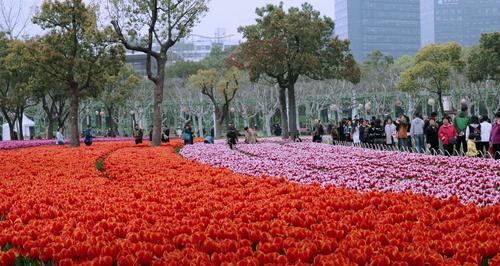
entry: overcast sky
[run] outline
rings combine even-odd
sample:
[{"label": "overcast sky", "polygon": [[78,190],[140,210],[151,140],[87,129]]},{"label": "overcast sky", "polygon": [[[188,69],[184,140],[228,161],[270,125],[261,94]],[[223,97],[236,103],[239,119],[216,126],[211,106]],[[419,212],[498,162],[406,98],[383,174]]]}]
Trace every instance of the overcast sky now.
[{"label": "overcast sky", "polygon": [[[255,8],[264,6],[268,3],[278,4],[281,0],[211,0],[209,4],[210,11],[201,19],[201,23],[193,30],[194,34],[209,36],[214,36],[217,28],[224,28],[227,35],[236,34],[238,26],[253,24],[255,19]],[[306,1],[312,4],[315,9],[320,11],[322,15],[326,15],[333,18],[334,14],[334,0],[311,0],[307,1],[297,0],[284,0],[285,6],[299,6]],[[40,0],[22,0],[23,4],[23,12],[27,18],[34,6],[39,5],[44,1]],[[41,33],[40,29],[33,25],[29,25],[26,29],[25,33],[29,35],[35,35]],[[3,0],[4,2],[17,3],[18,0]],[[239,34],[234,37],[239,39]]]}]

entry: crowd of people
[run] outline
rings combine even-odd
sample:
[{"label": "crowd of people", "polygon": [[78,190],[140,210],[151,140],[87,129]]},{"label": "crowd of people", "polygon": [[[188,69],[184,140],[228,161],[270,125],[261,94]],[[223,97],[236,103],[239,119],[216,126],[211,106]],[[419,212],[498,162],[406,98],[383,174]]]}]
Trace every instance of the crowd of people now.
[{"label": "crowd of people", "polygon": [[[445,116],[438,120],[437,113],[432,113],[430,117],[423,118],[420,113],[416,112],[411,120],[407,115],[401,115],[394,120],[388,116],[384,120],[374,117],[370,119],[343,119],[338,125],[330,124],[325,128],[319,119],[314,122],[311,141],[321,143],[325,134],[330,134],[333,144],[346,143],[357,145],[368,144],[363,146],[369,146],[380,149],[414,151],[418,153],[439,154],[450,156],[463,155],[471,157],[493,157],[500,160],[500,112],[496,113],[492,122],[488,116],[468,116],[467,107],[462,106],[460,114]],[[227,143],[232,150],[235,146],[240,136],[245,136],[245,143],[252,144],[257,143],[256,134],[252,128],[246,127],[243,135],[230,123],[227,128],[226,137]],[[189,122],[183,129],[178,128],[176,132],[186,145],[194,143],[195,134]],[[135,124],[134,135],[136,144],[142,143],[143,131],[139,126]],[[167,126],[162,132],[161,142],[170,142],[170,130]],[[205,137],[204,142],[208,144],[214,144],[213,129],[212,133]],[[280,125],[273,125],[273,134],[281,133]],[[293,136],[293,141],[302,141],[299,136]],[[59,143],[62,133],[58,132],[57,138]],[[149,138],[152,139],[152,132]]]},{"label": "crowd of people", "polygon": [[[492,156],[496,159],[500,159],[500,111],[491,122],[487,115],[480,116],[469,116],[466,107],[462,107],[461,112],[455,116],[445,116],[439,121],[435,112],[425,119],[417,112],[412,120],[406,115],[399,116],[396,120],[386,117],[383,121],[374,117],[370,120],[362,119],[343,119],[337,126],[330,124],[327,129],[327,133],[331,135],[333,143],[348,142],[357,145],[364,143],[383,149],[396,149],[409,151],[414,149],[416,153],[443,154],[448,156],[459,155],[464,155],[472,157],[483,157]],[[322,137],[325,133],[321,122],[317,120],[313,126],[313,142],[323,142]]]}]

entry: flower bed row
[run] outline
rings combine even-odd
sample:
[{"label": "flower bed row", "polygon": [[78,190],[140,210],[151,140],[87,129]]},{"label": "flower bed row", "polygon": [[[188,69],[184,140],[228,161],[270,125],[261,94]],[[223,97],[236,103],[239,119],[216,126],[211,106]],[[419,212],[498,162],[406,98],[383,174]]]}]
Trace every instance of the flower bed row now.
[{"label": "flower bed row", "polygon": [[472,203],[483,206],[500,204],[500,161],[460,157],[460,158],[395,152],[379,151],[359,148],[310,143],[265,143],[254,145],[238,145],[237,150],[230,150],[225,144],[208,145],[198,144],[183,148],[181,153],[184,157],[217,167],[225,167],[237,172],[254,176],[280,176],[303,184],[318,183],[322,186],[332,185],[336,187],[344,187],[361,191],[369,191],[373,190],[398,192],[409,191],[444,199],[454,196],[458,197],[463,204]]},{"label": "flower bed row", "polygon": [[[430,197],[405,193],[374,192],[362,193],[342,188],[311,186],[305,186],[277,178],[255,178],[185,160],[175,154],[174,149],[180,142],[175,141],[167,147],[153,148],[142,146],[132,146],[128,143],[100,143],[84,149],[71,149],[64,147],[43,147],[0,152],[0,217],[0,246],[9,251],[0,252],[0,265],[11,265],[16,255],[66,266],[75,263],[98,265],[219,265],[227,262],[239,265],[282,265],[302,263],[321,265],[475,265],[486,262],[493,266],[500,264],[500,206],[478,208],[472,205],[462,206],[455,197],[445,201]],[[95,161],[104,156],[105,177],[95,169]]]},{"label": "flower bed row", "polygon": [[[13,149],[24,148],[44,146],[56,145],[56,141],[54,140],[25,140],[21,141],[0,141],[0,150],[9,150]],[[118,138],[96,137],[98,138],[93,138],[93,142],[115,142],[132,141],[132,138],[118,137]],[[69,144],[69,140],[66,140],[64,143]],[[83,139],[81,139],[82,144],[83,143]]]}]

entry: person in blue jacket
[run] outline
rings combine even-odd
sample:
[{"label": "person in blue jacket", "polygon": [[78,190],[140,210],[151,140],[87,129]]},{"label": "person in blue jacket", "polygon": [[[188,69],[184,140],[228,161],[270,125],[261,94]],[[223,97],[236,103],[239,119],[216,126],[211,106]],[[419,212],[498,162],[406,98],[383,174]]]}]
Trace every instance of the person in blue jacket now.
[{"label": "person in blue jacket", "polygon": [[87,127],[85,131],[84,138],[84,144],[87,146],[91,146],[92,144],[92,140],[93,138],[90,125],[87,125]]}]

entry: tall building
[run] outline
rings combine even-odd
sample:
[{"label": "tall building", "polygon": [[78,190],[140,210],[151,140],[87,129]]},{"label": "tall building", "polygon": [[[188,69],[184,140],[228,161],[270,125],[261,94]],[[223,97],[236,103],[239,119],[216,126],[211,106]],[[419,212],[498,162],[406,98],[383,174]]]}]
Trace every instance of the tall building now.
[{"label": "tall building", "polygon": [[422,46],[432,43],[444,43],[452,41],[456,41],[463,46],[471,46],[478,43],[481,33],[489,32],[500,31],[500,0],[421,0],[421,26],[422,30],[421,41]]},{"label": "tall building", "polygon": [[335,13],[336,33],[342,39],[350,39],[350,46],[356,60],[364,60],[368,54],[375,50],[379,50],[384,53],[397,57],[404,55],[412,55],[417,52],[420,47],[420,5],[419,0],[335,0]]}]

